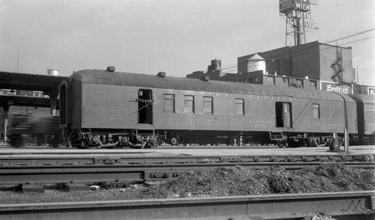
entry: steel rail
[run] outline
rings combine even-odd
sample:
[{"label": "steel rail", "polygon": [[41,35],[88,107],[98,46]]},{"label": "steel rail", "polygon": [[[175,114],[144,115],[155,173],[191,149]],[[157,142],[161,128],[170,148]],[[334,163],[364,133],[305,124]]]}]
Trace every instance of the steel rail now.
[{"label": "steel rail", "polygon": [[361,220],[374,219],[375,197],[375,191],[359,191],[355,192],[316,193],[308,194],[281,194],[225,197],[160,199],[144,200],[91,201],[77,202],[65,202],[22,204],[6,204],[0,205],[0,219],[38,220],[43,219],[83,219],[98,220],[104,219],[108,220],[117,219],[140,219],[144,220],[153,219],[191,219],[204,220],[231,219],[300,219],[306,217],[311,217],[323,213],[330,216]]},{"label": "steel rail", "polygon": [[[157,180],[169,178],[174,178],[191,171],[201,171],[219,167],[227,167],[240,166],[246,169],[264,169],[273,166],[278,166],[287,169],[297,169],[320,166],[322,162],[223,162],[219,163],[211,162],[205,162],[179,163],[157,163],[135,164],[96,164],[64,165],[35,165],[31,164],[27,165],[4,165],[0,167],[0,185],[23,184],[58,183],[83,183],[106,182],[139,182]],[[341,162],[347,166],[357,168],[375,169],[375,162]]]},{"label": "steel rail", "polygon": [[163,164],[172,163],[190,163],[194,162],[199,163],[213,163],[232,162],[236,163],[241,162],[329,162],[336,161],[334,162],[375,161],[375,155],[351,155],[345,154],[331,155],[327,155],[244,155],[240,156],[232,155],[208,156],[160,156],[146,157],[138,156],[100,155],[102,156],[94,155],[32,155],[34,156],[24,155],[0,156],[0,167],[10,165],[63,165],[96,164],[152,164],[165,163]]}]

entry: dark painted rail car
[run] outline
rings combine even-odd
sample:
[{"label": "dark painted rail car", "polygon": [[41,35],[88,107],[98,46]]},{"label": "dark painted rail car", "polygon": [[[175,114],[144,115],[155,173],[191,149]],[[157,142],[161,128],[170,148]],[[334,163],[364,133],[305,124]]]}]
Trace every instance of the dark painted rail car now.
[{"label": "dark painted rail car", "polygon": [[375,143],[375,96],[364,95],[356,94],[351,94],[353,95],[349,95],[357,102],[358,125],[358,137],[355,141],[361,144],[362,144],[369,145],[367,144],[374,145]]},{"label": "dark painted rail car", "polygon": [[75,73],[60,86],[60,123],[73,145],[80,148],[93,146],[110,147],[136,146],[143,147],[153,147],[162,141],[172,144],[210,144],[214,145],[219,143],[236,144],[263,144],[276,143],[282,146],[293,146],[308,145],[315,146],[326,143],[327,137],[331,138],[334,133],[343,136],[344,129],[348,129],[349,135],[357,134],[357,110],[355,101],[350,96],[329,92],[295,88],[287,88],[241,83],[202,80],[173,77],[166,77],[163,73],[156,76],[142,74],[124,73],[100,70],[83,70]]}]

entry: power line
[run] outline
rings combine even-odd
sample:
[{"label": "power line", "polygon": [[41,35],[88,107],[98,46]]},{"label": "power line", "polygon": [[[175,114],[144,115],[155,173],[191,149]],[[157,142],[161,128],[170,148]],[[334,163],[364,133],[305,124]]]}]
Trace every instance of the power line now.
[{"label": "power line", "polygon": [[370,32],[375,30],[375,28],[373,28],[371,29],[359,32],[343,37],[333,40],[326,42],[324,43],[330,43],[335,42],[349,38],[360,35],[365,33]]},{"label": "power line", "polygon": [[[375,28],[371,28],[373,29],[370,29],[359,32],[346,36],[338,38],[335,40],[333,40],[323,43],[324,44],[332,43],[333,42],[342,40],[357,36],[362,34],[370,32],[375,30]],[[238,69],[238,67],[243,67],[247,65],[245,62],[244,64],[240,65],[236,64],[232,64],[228,65],[224,68],[223,68],[220,70],[224,72],[222,73],[230,73],[229,71]],[[373,38],[375,38],[375,36],[371,36],[371,37],[362,38],[360,39],[344,43],[337,44],[337,46],[351,44],[349,43],[354,43],[366,40]],[[290,56],[291,58],[294,57],[308,54],[313,52],[305,51],[304,53],[300,53],[293,55]],[[332,48],[323,48],[319,50],[321,51],[326,50]],[[263,52],[258,52],[261,53]],[[307,49],[309,49],[308,47]],[[223,71],[224,70],[226,71]]]},{"label": "power line", "polygon": [[353,41],[340,44],[340,45],[344,45],[352,43],[354,43],[366,40],[373,38],[375,38],[375,36],[371,36],[369,37],[368,37],[360,39]]}]

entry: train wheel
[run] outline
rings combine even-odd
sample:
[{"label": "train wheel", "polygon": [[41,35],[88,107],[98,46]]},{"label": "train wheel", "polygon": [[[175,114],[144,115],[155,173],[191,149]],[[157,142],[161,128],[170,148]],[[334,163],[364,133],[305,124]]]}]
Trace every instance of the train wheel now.
[{"label": "train wheel", "polygon": [[151,148],[157,148],[158,146],[158,141],[156,140],[151,140],[151,144],[150,142]]},{"label": "train wheel", "polygon": [[85,140],[83,139],[75,141],[75,144],[72,146],[75,147],[78,149],[87,149],[88,147],[88,146]]},{"label": "train wheel", "polygon": [[178,141],[177,138],[174,137],[170,139],[171,146],[172,145],[174,146],[178,145]]},{"label": "train wheel", "polygon": [[312,138],[311,140],[312,146],[317,147],[320,145],[320,140],[317,138]]},{"label": "train wheel", "polygon": [[142,149],[148,146],[146,145],[148,144],[146,140],[143,140],[141,146]]},{"label": "train wheel", "polygon": [[329,145],[331,151],[339,151],[340,149],[341,144],[339,139],[338,138],[334,138],[336,139],[333,139],[330,145],[330,147]]}]

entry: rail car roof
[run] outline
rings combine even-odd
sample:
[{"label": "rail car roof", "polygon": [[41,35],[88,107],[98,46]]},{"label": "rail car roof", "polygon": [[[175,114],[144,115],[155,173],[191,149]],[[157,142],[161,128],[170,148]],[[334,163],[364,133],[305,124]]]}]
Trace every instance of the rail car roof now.
[{"label": "rail car roof", "polygon": [[124,86],[133,86],[147,88],[157,88],[181,90],[187,90],[211,92],[226,93],[245,94],[254,95],[275,96],[277,97],[282,96],[304,98],[309,99],[313,98],[318,99],[336,101],[342,101],[343,97],[348,101],[354,102],[349,96],[332,92],[321,91],[313,89],[305,89],[281,87],[270,86],[255,84],[233,82],[217,81],[207,81],[196,79],[177,77],[161,77],[154,75],[120,72],[111,72],[103,70],[81,70],[72,74],[71,78],[83,83],[102,84]]},{"label": "rail car roof", "polygon": [[350,94],[349,96],[352,98],[365,104],[375,104],[375,96],[370,95],[358,94]]}]

